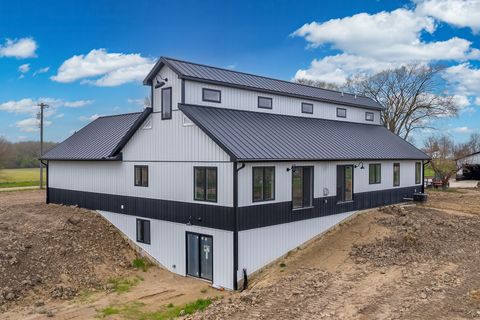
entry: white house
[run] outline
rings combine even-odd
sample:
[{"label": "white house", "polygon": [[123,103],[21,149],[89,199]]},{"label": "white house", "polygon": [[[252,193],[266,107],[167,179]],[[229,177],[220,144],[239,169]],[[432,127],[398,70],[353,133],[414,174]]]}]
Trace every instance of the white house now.
[{"label": "white house", "polygon": [[48,163],[48,183],[47,202],[73,205],[96,210],[170,271],[183,275],[201,278],[226,288],[235,289],[245,276],[249,275],[359,210],[400,202],[422,190],[423,161],[429,157],[383,127],[380,118],[381,107],[369,98],[209,66],[161,57],[143,83],[152,89],[152,106],[139,113],[100,117],[42,156]]}]

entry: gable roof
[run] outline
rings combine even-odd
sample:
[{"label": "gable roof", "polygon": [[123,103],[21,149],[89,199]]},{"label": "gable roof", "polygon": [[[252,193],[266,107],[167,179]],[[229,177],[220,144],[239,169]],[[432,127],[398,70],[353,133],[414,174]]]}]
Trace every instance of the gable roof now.
[{"label": "gable roof", "polygon": [[152,111],[152,108],[147,108],[142,112],[100,117],[78,131],[64,141],[45,153],[42,157],[43,160],[121,160],[121,150],[135,132],[142,124]]},{"label": "gable roof", "polygon": [[194,63],[165,57],[161,57],[144,80],[144,85],[151,85],[155,76],[164,65],[169,66],[180,78],[185,79],[229,86],[269,93],[320,101],[379,110],[384,108],[373,100],[364,96],[350,94],[301,84],[287,81],[270,78],[226,69]]},{"label": "gable roof", "polygon": [[408,160],[419,160],[430,159],[427,155],[381,125],[364,124],[331,120],[246,111],[209,107],[186,105],[180,105],[180,110],[192,121],[204,131],[231,156],[232,160],[242,161],[337,160]]}]

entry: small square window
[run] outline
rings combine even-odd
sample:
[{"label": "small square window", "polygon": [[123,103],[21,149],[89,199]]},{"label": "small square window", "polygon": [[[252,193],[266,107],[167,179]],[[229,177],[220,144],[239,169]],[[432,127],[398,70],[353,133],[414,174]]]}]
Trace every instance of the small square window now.
[{"label": "small square window", "polygon": [[374,121],[374,113],[372,112],[366,112],[365,115],[365,120],[368,121]]},{"label": "small square window", "polygon": [[381,182],[381,164],[369,164],[369,184],[380,184]]},{"label": "small square window", "polygon": [[212,89],[203,88],[202,91],[202,100],[208,102],[213,102],[220,103],[221,101],[221,91]]},{"label": "small square window", "polygon": [[347,114],[347,110],[344,108],[337,108],[337,117],[346,118]]},{"label": "small square window", "polygon": [[148,244],[152,243],[151,242],[150,235],[150,222],[149,220],[141,219],[137,219],[136,222],[136,236],[137,242]]},{"label": "small square window", "polygon": [[134,171],[135,179],[134,177],[135,186],[148,187],[148,166],[134,166]]},{"label": "small square window", "polygon": [[268,109],[272,109],[273,102],[272,98],[267,97],[263,97],[259,96],[258,99],[258,108]]},{"label": "small square window", "polygon": [[313,104],[309,103],[302,103],[301,108],[302,106],[302,113],[313,114]]}]

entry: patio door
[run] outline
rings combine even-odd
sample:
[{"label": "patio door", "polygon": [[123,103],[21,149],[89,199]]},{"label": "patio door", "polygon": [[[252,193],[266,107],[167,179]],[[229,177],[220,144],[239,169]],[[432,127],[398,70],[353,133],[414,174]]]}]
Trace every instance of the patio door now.
[{"label": "patio door", "polygon": [[212,236],[203,235],[194,233],[187,232],[186,239],[187,237],[186,251],[187,249],[187,275],[193,276],[211,281],[213,281],[213,240]]}]

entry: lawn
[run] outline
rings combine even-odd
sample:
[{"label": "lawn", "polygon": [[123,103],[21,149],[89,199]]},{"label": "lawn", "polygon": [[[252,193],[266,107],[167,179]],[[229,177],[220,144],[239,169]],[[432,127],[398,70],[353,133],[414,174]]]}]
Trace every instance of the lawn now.
[{"label": "lawn", "polygon": [[[26,169],[0,169],[0,188],[26,187],[29,186],[39,186],[39,168],[28,168]],[[45,181],[46,170],[44,170],[44,185]]]}]

